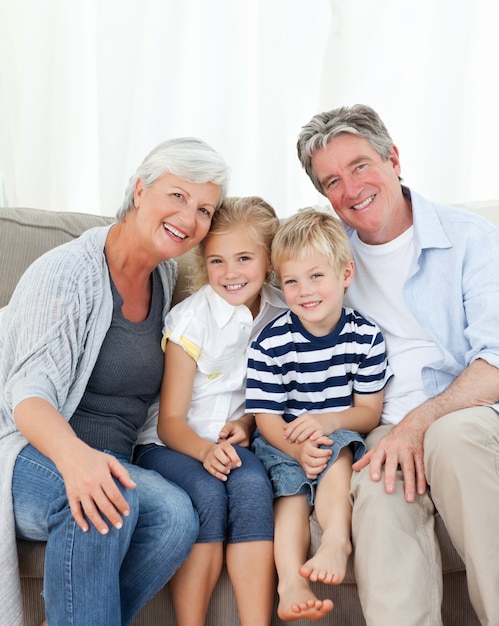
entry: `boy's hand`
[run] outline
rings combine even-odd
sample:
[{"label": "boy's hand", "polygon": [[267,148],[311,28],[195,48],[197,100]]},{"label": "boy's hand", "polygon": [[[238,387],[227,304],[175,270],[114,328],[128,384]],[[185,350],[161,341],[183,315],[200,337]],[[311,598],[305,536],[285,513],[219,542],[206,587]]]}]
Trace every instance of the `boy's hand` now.
[{"label": "boy's hand", "polygon": [[288,440],[291,443],[301,443],[311,438],[315,440],[326,434],[323,427],[323,424],[319,415],[309,414],[303,414],[291,422],[286,424],[284,428],[284,438]]},{"label": "boy's hand", "polygon": [[315,441],[308,440],[303,444],[299,461],[309,479],[316,479],[319,474],[324,470],[332,454],[331,450],[327,448],[322,448],[318,447],[321,445],[332,446],[332,441],[327,437],[323,436]]},{"label": "boy's hand", "polygon": [[226,481],[229,473],[234,469],[241,466],[241,461],[234,448],[228,441],[221,441],[220,443],[212,444],[207,453],[203,462],[203,466],[210,474],[223,481]]}]

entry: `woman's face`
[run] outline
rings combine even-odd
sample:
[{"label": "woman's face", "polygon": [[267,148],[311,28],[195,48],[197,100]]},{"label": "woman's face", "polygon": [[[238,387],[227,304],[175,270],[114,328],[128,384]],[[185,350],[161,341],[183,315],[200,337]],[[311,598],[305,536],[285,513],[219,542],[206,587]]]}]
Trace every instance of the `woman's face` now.
[{"label": "woman's face", "polygon": [[202,240],[208,232],[213,214],[220,201],[221,191],[220,187],[213,183],[191,183],[172,174],[165,174],[148,187],[139,179],[135,185],[134,199],[136,210],[136,226],[150,253],[155,254],[158,262],[170,258],[174,258],[187,252]]}]

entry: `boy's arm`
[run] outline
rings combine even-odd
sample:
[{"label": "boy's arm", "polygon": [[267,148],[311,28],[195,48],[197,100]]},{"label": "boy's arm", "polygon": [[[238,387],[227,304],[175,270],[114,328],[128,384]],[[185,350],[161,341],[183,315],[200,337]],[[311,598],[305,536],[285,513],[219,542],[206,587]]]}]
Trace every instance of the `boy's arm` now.
[{"label": "boy's arm", "polygon": [[331,455],[331,450],[328,448],[320,448],[320,444],[331,445],[331,441],[324,439],[319,439],[313,442],[308,440],[300,443],[292,443],[285,439],[283,433],[286,422],[280,415],[261,413],[256,415],[256,422],[259,431],[271,445],[290,456],[300,463],[309,478],[315,478],[325,467]]},{"label": "boy's arm", "polygon": [[305,414],[299,417],[284,427],[284,435],[291,445],[299,444],[308,439],[314,440],[323,435],[329,435],[337,430],[346,429],[366,434],[379,424],[383,404],[384,390],[370,394],[353,394],[353,406],[337,412],[330,412],[318,414]]},{"label": "boy's arm", "polygon": [[[272,446],[301,462],[303,452],[304,442],[296,443],[291,443],[288,439],[284,437],[284,431],[287,424],[281,415],[266,413],[260,413],[255,415],[257,427],[259,431]],[[316,445],[327,444],[325,440],[323,441],[316,441]]]},{"label": "boy's arm", "polygon": [[280,414],[264,413],[256,413],[255,417],[258,430],[270,444],[281,451],[286,453],[297,460],[300,458],[300,450],[301,446],[289,442],[284,436],[284,431],[287,424]]}]

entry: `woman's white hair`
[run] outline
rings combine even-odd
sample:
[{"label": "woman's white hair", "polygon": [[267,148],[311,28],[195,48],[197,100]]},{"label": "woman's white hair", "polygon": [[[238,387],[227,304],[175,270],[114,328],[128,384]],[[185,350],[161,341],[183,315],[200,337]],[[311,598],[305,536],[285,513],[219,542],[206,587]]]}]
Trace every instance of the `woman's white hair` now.
[{"label": "woman's white hair", "polygon": [[136,183],[139,178],[146,186],[150,186],[159,178],[168,173],[172,174],[192,183],[205,183],[210,182],[219,186],[221,190],[220,206],[227,193],[230,168],[221,156],[205,142],[195,137],[182,137],[164,141],[152,150],[145,158],[129,181],[123,203],[116,215],[117,219],[122,221],[127,213],[134,208],[134,192]]}]

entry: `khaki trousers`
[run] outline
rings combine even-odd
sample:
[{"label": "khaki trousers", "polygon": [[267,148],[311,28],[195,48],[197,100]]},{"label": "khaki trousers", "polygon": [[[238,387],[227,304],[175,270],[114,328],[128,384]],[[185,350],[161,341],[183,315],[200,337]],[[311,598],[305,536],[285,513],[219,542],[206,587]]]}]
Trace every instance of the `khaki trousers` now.
[{"label": "khaki trousers", "polygon": [[[499,415],[490,408],[480,407],[455,412],[441,418],[429,428],[425,438],[425,468],[431,491],[410,504],[404,500],[402,475],[400,471],[394,495],[385,494],[383,480],[377,483],[370,479],[367,468],[353,475],[351,493],[353,505],[352,530],[354,547],[355,571],[359,594],[367,626],[441,626],[442,578],[440,552],[434,529],[435,505],[448,529],[450,537],[466,566],[470,598],[482,626],[499,626]],[[371,448],[392,426],[383,424],[367,436],[367,448]]]}]

